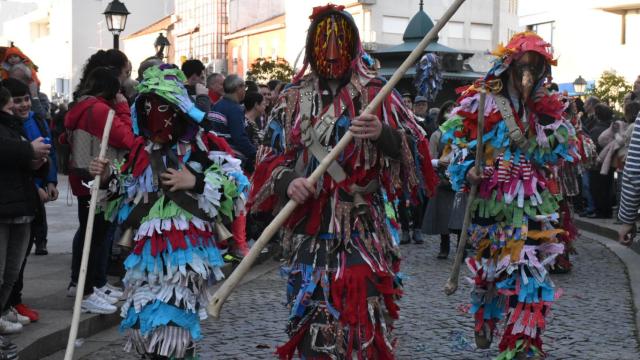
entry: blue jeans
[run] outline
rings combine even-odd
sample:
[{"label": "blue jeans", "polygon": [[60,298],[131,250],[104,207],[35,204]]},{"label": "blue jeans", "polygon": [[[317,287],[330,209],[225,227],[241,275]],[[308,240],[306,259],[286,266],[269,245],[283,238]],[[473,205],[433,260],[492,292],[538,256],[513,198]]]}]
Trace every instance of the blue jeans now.
[{"label": "blue jeans", "polygon": [[582,191],[582,195],[586,202],[587,203],[586,208],[586,213],[595,213],[595,205],[593,197],[590,188],[590,182],[588,170],[581,173]]}]

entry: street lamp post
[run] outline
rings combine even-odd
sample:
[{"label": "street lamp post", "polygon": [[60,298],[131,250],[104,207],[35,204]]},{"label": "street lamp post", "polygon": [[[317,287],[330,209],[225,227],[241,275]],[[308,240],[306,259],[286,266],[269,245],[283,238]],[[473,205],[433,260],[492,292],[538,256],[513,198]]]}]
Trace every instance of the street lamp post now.
[{"label": "street lamp post", "polygon": [[169,52],[169,48],[171,44],[168,39],[167,37],[166,37],[161,33],[160,32],[154,43],[154,45],[156,52],[156,56],[161,59],[165,57],[164,53],[165,47],[167,51],[167,55]]},{"label": "street lamp post", "polygon": [[581,95],[585,92],[587,84],[587,83],[580,75],[579,77],[575,79],[573,83],[576,94]]},{"label": "street lamp post", "polygon": [[130,13],[124,4],[118,0],[112,0],[108,5],[103,14],[105,15],[108,30],[113,34],[113,38],[114,42],[113,47],[115,49],[119,49],[119,36],[121,32],[125,29],[127,17]]}]

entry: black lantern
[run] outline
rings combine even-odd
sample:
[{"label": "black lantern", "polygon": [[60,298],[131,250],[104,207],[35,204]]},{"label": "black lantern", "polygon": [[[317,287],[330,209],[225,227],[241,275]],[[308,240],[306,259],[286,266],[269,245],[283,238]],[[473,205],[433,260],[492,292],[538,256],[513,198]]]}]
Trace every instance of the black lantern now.
[{"label": "black lantern", "polygon": [[167,37],[166,37],[161,33],[160,32],[154,43],[154,45],[156,52],[156,56],[161,59],[165,58],[164,52],[166,47],[168,54],[168,49],[171,44],[168,39]]},{"label": "black lantern", "polygon": [[114,49],[119,49],[119,36],[121,32],[125,29],[127,17],[130,13],[124,4],[118,0],[112,0],[108,5],[103,14],[104,14],[106,19],[108,30],[113,34],[114,40]]},{"label": "black lantern", "polygon": [[574,90],[578,95],[582,95],[585,91],[586,89],[587,83],[580,75],[578,78],[574,80],[573,84],[574,86]]}]

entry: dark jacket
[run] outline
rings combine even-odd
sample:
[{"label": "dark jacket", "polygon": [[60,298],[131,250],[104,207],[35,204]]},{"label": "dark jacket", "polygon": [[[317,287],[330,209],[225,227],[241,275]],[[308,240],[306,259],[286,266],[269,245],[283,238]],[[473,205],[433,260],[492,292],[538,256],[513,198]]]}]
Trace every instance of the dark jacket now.
[{"label": "dark jacket", "polygon": [[596,148],[599,154],[601,152],[604,146],[599,143],[598,139],[603,132],[608,129],[611,124],[611,121],[605,121],[597,120],[597,121],[593,126],[589,134],[592,140],[596,145]]},{"label": "dark jacket", "polygon": [[227,97],[223,97],[213,106],[213,110],[224,115],[226,119],[226,124],[217,124],[225,128],[215,128],[214,130],[225,138],[225,134],[228,134],[228,141],[231,147],[242,155],[243,167],[251,172],[255,161],[256,152],[256,148],[249,138],[245,129],[245,121],[244,112],[240,105]]},{"label": "dark jacket", "polygon": [[34,172],[31,168],[31,161],[34,156],[31,144],[26,138],[24,133],[22,119],[16,116],[0,111],[0,169],[0,217],[4,219],[35,215],[36,193],[34,179]]}]

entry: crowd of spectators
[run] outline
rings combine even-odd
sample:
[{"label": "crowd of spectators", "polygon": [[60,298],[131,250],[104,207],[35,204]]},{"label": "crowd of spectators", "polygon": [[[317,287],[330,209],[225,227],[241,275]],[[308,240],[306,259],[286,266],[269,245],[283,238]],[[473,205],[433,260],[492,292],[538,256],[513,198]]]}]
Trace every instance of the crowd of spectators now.
[{"label": "crowd of spectators", "polygon": [[[131,79],[132,64],[124,53],[118,50],[100,50],[87,59],[70,103],[50,103],[46,95],[40,92],[37,74],[29,59],[16,48],[11,48],[5,55],[0,92],[0,164],[4,167],[0,177],[0,303],[3,312],[0,318],[0,358],[10,358],[17,348],[4,335],[22,331],[23,326],[39,319],[38,312],[22,302],[23,277],[28,255],[33,251],[35,255],[48,255],[46,202],[58,200],[58,175],[66,176],[77,204],[78,227],[73,240],[67,295],[71,297],[76,294],[90,199],[88,183],[92,178],[87,169],[88,153],[93,153],[104,128],[108,112],[114,110],[115,116],[108,142],[109,150],[122,155],[132,148],[135,138],[130,108],[137,94],[137,86],[145,70],[164,62],[153,55],[138,65],[138,79]],[[203,63],[198,60],[188,60],[180,67],[186,78],[185,84],[188,94],[199,109],[209,114],[213,131],[225,138],[243,164],[246,174],[251,174],[267,121],[267,116],[285,83],[275,80],[263,83],[247,82],[237,75],[207,74]],[[116,311],[116,303],[122,295],[122,289],[109,283],[107,275],[111,266],[123,257],[114,257],[114,239],[121,235],[105,215],[99,214],[94,219],[86,281],[81,309],[85,312],[108,314]],[[235,244],[226,261],[237,261],[247,254],[246,219],[242,217],[233,224]],[[251,238],[257,236],[253,230]]]},{"label": "crowd of spectators", "polygon": [[[138,67],[138,79],[130,79],[132,65],[125,54],[117,50],[99,50],[87,60],[70,104],[51,104],[39,88],[38,76],[23,58],[2,59],[9,64],[0,91],[0,163],[3,167],[0,177],[0,304],[0,331],[2,335],[20,332],[24,326],[39,319],[39,313],[22,302],[23,277],[28,257],[34,247],[36,255],[47,255],[47,217],[45,204],[58,198],[58,174],[68,175],[73,194],[77,200],[78,227],[73,240],[68,297],[76,294],[90,198],[88,183],[92,178],[87,171],[86,156],[76,144],[83,138],[101,138],[108,111],[116,112],[108,143],[111,150],[125,152],[134,146],[135,137],[130,108],[137,93],[137,86],[145,70],[164,62],[159,57],[146,58]],[[580,167],[579,195],[572,199],[574,208],[581,216],[592,218],[610,218],[619,209],[626,231],[630,233],[640,202],[640,187],[630,174],[640,168],[640,156],[635,156],[640,136],[632,124],[640,111],[640,76],[632,92],[626,95],[621,113],[592,96],[583,103],[579,98],[568,99],[577,130],[590,138],[595,146],[591,159]],[[270,112],[277,104],[279,94],[287,84],[276,79],[263,83],[247,81],[235,74],[206,73],[206,67],[198,60],[188,60],[180,67],[186,78],[185,87],[197,108],[208,114],[211,130],[226,140],[242,163],[246,175],[251,176],[262,143]],[[438,235],[440,242],[439,260],[447,258],[450,250],[450,234],[459,235],[466,202],[465,194],[453,192],[445,171],[451,159],[442,150],[439,127],[456,104],[453,100],[445,102],[438,108],[430,108],[426,98],[405,93],[402,99],[430,141],[432,162],[441,179],[435,196],[417,203],[402,200],[397,206],[402,231],[401,244],[425,242],[425,235]],[[118,232],[106,216],[97,216],[94,220],[86,282],[83,292],[82,310],[106,315],[116,311],[115,305],[122,295],[122,289],[109,283],[107,276]],[[246,216],[239,216],[233,223],[233,249],[224,258],[228,261],[237,261],[247,254],[250,244],[260,233],[270,216],[261,214],[247,224]],[[0,335],[0,350],[4,354],[16,353],[15,345]]]}]

